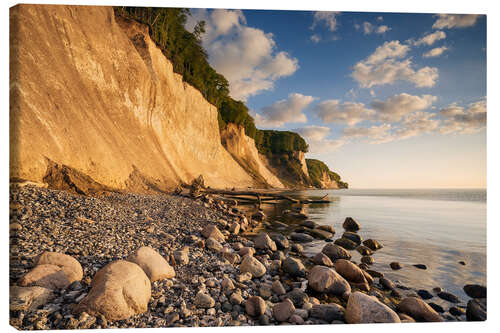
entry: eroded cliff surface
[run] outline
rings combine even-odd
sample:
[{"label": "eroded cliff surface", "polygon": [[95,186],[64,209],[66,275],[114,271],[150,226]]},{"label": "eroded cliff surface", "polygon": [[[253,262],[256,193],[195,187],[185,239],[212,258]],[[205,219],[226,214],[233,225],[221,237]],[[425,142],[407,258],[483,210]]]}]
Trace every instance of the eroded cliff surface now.
[{"label": "eroded cliff surface", "polygon": [[258,153],[255,143],[253,139],[245,135],[245,131],[242,126],[238,126],[230,122],[221,133],[222,142],[225,147],[239,164],[252,175],[257,182],[276,188],[284,188],[284,186],[277,176],[270,171],[266,157]]},{"label": "eroded cliff surface", "polygon": [[205,100],[199,91],[184,82],[181,76],[173,72],[172,65],[150,39],[146,28],[134,22],[116,18],[111,7],[19,5],[10,9],[11,46],[10,109],[11,122],[10,161],[11,176],[41,183],[54,165],[66,166],[91,177],[94,181],[113,188],[139,191],[171,189],[181,182],[189,182],[202,173],[206,184],[212,187],[243,187],[256,185],[254,181],[222,146],[218,126],[216,108]]}]

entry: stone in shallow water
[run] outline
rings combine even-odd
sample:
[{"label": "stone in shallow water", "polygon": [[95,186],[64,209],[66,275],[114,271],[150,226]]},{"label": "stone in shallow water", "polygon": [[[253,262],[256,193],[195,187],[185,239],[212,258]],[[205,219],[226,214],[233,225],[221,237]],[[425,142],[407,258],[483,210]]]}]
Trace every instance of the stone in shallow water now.
[{"label": "stone in shallow water", "polygon": [[487,318],[487,299],[485,298],[477,298],[470,300],[467,305],[466,316],[467,320],[470,321],[485,321]]},{"label": "stone in shallow water", "polygon": [[425,290],[418,290],[417,293],[422,299],[427,300],[433,298],[433,295],[429,292]]},{"label": "stone in shallow water", "polygon": [[357,323],[399,323],[400,319],[396,313],[386,305],[380,302],[376,297],[367,295],[360,292],[353,292],[349,297],[347,305],[345,317],[347,322],[352,324]]},{"label": "stone in shallow water", "polygon": [[390,266],[393,270],[398,270],[402,268],[401,264],[398,262],[392,262],[391,261]]},{"label": "stone in shallow water", "polygon": [[426,270],[427,268],[427,266],[423,264],[414,264],[413,266],[419,269]]},{"label": "stone in shallow water", "polygon": [[308,277],[309,286],[314,290],[318,292],[325,292],[340,296],[347,292],[351,292],[351,288],[349,284],[342,276],[332,269],[324,266],[317,265],[312,268],[309,272]]},{"label": "stone in shallow water", "polygon": [[310,235],[318,239],[323,239],[323,240],[327,239],[331,239],[334,235],[332,233],[319,229],[311,229],[307,231]]},{"label": "stone in shallow water", "polygon": [[347,231],[343,233],[342,238],[346,238],[352,241],[358,245],[361,244],[362,239],[361,236],[354,232],[351,232]]},{"label": "stone in shallow water", "polygon": [[422,322],[442,322],[443,318],[429,305],[419,298],[415,297],[407,297],[401,301],[397,307],[398,311],[404,313],[408,315],[417,321]]},{"label": "stone in shallow water", "polygon": [[351,256],[347,250],[340,246],[336,244],[328,243],[323,247],[322,252],[323,253],[329,257],[332,261],[334,261],[338,259],[345,259],[350,260]]},{"label": "stone in shallow water", "polygon": [[436,295],[442,299],[443,299],[452,303],[460,303],[460,301],[457,296],[454,295],[448,292],[446,292],[442,291],[444,292],[440,292]]},{"label": "stone in shallow water", "polygon": [[373,254],[373,252],[367,247],[363,245],[360,245],[356,247],[356,249],[361,255],[365,256],[369,256]]},{"label": "stone in shallow water", "polygon": [[436,312],[440,313],[444,313],[444,308],[439,305],[435,303],[431,302],[429,302],[428,305],[432,307]]},{"label": "stone in shallow water", "polygon": [[348,231],[357,231],[360,229],[360,225],[351,217],[346,217],[346,218],[343,224],[343,228]]},{"label": "stone in shallow water", "polygon": [[483,286],[475,284],[464,285],[463,289],[468,296],[472,298],[486,298],[487,294],[487,291],[485,286]]},{"label": "stone in shallow water", "polygon": [[384,247],[376,240],[372,239],[368,239],[364,241],[363,240],[363,245],[367,246],[369,248],[373,251],[375,251]]},{"label": "stone in shallow water", "polygon": [[307,242],[311,242],[315,239],[313,237],[307,234],[303,233],[292,233],[290,236],[293,241],[304,243]]},{"label": "stone in shallow water", "polygon": [[322,266],[332,267],[333,265],[333,264],[329,257],[323,253],[322,252],[318,252],[313,258],[313,262],[318,265],[324,265]]}]

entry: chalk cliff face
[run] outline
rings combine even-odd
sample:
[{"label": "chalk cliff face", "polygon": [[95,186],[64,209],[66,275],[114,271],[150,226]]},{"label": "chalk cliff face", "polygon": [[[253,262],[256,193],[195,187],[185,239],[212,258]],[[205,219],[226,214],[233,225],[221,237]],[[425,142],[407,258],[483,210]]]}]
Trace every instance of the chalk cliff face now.
[{"label": "chalk cliff face", "polygon": [[265,156],[259,154],[253,139],[245,135],[244,127],[229,123],[226,128],[222,131],[221,136],[222,142],[224,146],[231,154],[238,163],[253,176],[257,182],[276,188],[284,188],[284,186],[280,180],[269,170],[268,165],[269,164]]},{"label": "chalk cliff face", "polygon": [[330,177],[326,172],[322,172],[320,180],[320,188],[325,189],[338,189],[339,187],[338,183],[334,180],[330,178]]},{"label": "chalk cliff face", "polygon": [[[150,189],[170,190],[180,182],[189,182],[202,173],[206,184],[212,187],[238,187],[255,186],[255,181],[232,157],[222,146],[218,126],[216,108],[205,100],[199,91],[183,81],[181,76],[173,72],[172,65],[150,39],[144,26],[115,17],[111,7],[18,5],[10,10],[11,46],[10,108],[11,124],[11,176],[38,182],[42,182],[52,164],[67,166],[91,177],[94,181],[113,188],[143,191]],[[270,184],[279,185],[279,180],[268,173],[257,162],[256,167]],[[243,153],[255,159],[254,152],[249,149]]]}]

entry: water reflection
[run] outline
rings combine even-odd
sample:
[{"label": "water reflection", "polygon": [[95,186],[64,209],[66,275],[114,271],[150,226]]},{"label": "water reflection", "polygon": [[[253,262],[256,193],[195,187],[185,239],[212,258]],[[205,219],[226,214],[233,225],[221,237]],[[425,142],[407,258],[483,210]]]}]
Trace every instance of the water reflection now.
[{"label": "water reflection", "polygon": [[[403,198],[388,196],[337,195],[334,191],[313,191],[315,197],[321,197],[328,193],[331,204],[316,204],[304,205],[304,210],[315,223],[332,225],[336,231],[335,239],[343,234],[342,224],[346,216],[351,216],[359,222],[361,226],[359,233],[363,239],[375,238],[385,246],[373,255],[375,262],[372,269],[382,272],[390,279],[413,288],[430,290],[438,286],[457,295],[463,302],[468,299],[462,288],[465,284],[474,283],[486,285],[486,203],[478,200],[464,201],[432,200],[411,197]],[[286,202],[274,205],[262,206],[271,221],[280,221],[290,225],[297,225],[301,222],[280,214],[285,209],[290,209],[294,206]],[[324,245],[325,241],[315,241],[305,246],[305,252],[310,255],[316,254]],[[399,261],[404,267],[401,271],[392,271],[388,264],[393,261]],[[289,192],[296,197],[310,197],[311,192]],[[355,251],[350,251],[353,256],[353,260],[359,262],[361,256]],[[425,264],[428,268],[423,270],[413,267],[412,264]],[[439,304],[443,301],[434,297],[432,301]],[[457,262],[462,260],[466,262],[465,267]]]}]

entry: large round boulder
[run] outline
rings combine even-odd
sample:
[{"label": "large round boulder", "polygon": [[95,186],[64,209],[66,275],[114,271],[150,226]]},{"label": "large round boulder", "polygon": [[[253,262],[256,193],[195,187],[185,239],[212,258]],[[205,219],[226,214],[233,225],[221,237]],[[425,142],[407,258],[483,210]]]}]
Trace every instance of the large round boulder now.
[{"label": "large round boulder", "polygon": [[363,245],[364,245],[369,248],[373,251],[375,251],[382,248],[383,246],[376,240],[372,239],[368,239],[364,241],[363,240]]},{"label": "large round boulder", "polygon": [[356,243],[350,240],[351,239],[343,238],[343,237],[335,240],[334,244],[335,244],[344,248],[348,250],[353,250],[357,247]]},{"label": "large round boulder", "polygon": [[30,271],[26,274],[18,281],[18,285],[24,287],[37,286],[45,288],[52,290],[63,289],[70,285],[70,281],[68,277],[61,267],[55,265],[47,264],[42,264],[37,266]]},{"label": "large round boulder", "polygon": [[487,318],[487,299],[485,298],[474,298],[468,302],[466,312],[466,317],[468,321],[485,321]]},{"label": "large round boulder", "polygon": [[475,284],[464,285],[463,289],[468,296],[472,298],[486,298],[487,296],[487,291],[485,286],[483,286]]},{"label": "large round boulder", "polygon": [[346,238],[352,241],[358,245],[360,245],[362,240],[361,236],[358,234],[354,232],[347,231],[343,233],[342,237],[345,238]]},{"label": "large round boulder", "polygon": [[38,265],[46,264],[55,265],[61,268],[66,274],[70,282],[80,281],[83,277],[83,272],[82,268],[80,264],[76,259],[71,256],[64,254],[55,252],[51,252],[45,251],[35,259],[35,264]]},{"label": "large round boulder", "polygon": [[321,252],[328,256],[332,261],[334,261],[338,259],[345,259],[350,260],[351,256],[347,250],[346,250],[342,247],[336,244],[331,243],[327,243],[323,248]]},{"label": "large round boulder", "polygon": [[324,292],[329,293],[340,296],[347,292],[351,292],[351,288],[349,284],[342,276],[332,269],[324,266],[317,265],[310,270],[308,274],[308,285],[314,290],[318,292]]},{"label": "large round boulder", "polygon": [[357,231],[360,229],[360,225],[351,217],[346,217],[346,218],[343,224],[343,228],[348,231]]},{"label": "large round boulder", "polygon": [[147,311],[148,303],[151,297],[151,284],[149,279],[139,265],[128,261],[119,260],[110,263],[98,271],[93,278],[89,294],[75,307],[74,312],[77,313],[85,312],[91,315],[96,316],[102,315],[109,320],[119,320],[126,319],[136,314],[142,313]]},{"label": "large round boulder", "polygon": [[258,260],[254,257],[249,255],[245,255],[247,256],[244,256],[240,265],[240,272],[243,273],[249,273],[254,277],[260,278],[261,277],[266,273],[266,267]]},{"label": "large round boulder", "polygon": [[355,264],[350,261],[343,259],[338,259],[334,264],[335,270],[343,277],[347,280],[351,282],[357,283],[361,283],[366,282],[365,276],[360,268]]},{"label": "large round boulder", "polygon": [[398,312],[401,312],[408,315],[414,319],[419,322],[440,322],[444,319],[429,305],[419,298],[415,297],[405,297],[400,303],[397,308]]},{"label": "large round boulder", "polygon": [[364,323],[400,323],[400,318],[396,313],[386,305],[380,302],[376,297],[367,295],[360,292],[354,292],[350,294],[347,305],[345,316],[346,321],[351,324]]},{"label": "large round boulder", "polygon": [[160,254],[150,247],[143,246],[139,248],[133,252],[128,256],[126,260],[134,263],[140,266],[140,267],[146,274],[152,282],[164,279],[171,278],[175,277],[175,272],[173,268]]},{"label": "large round boulder", "polygon": [[296,258],[290,257],[288,257],[283,261],[282,265],[282,269],[291,276],[294,277],[305,277],[306,273],[306,269],[303,264],[301,260]]}]

